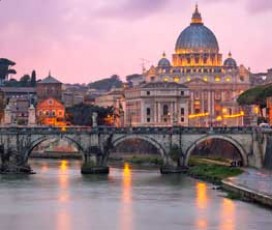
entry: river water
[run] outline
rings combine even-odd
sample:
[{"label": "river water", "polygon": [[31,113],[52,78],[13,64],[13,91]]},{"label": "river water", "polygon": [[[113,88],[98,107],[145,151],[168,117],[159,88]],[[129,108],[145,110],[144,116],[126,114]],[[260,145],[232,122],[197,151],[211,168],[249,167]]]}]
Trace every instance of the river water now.
[{"label": "river water", "polygon": [[272,211],[258,206],[243,202],[230,200],[224,197],[224,193],[213,189],[212,185],[181,175],[160,175],[159,170],[132,170],[128,164],[121,168],[111,168],[109,175],[99,176],[81,176],[80,171],[80,161],[50,160],[34,160],[29,163],[38,174],[26,176],[0,176],[0,230],[7,230],[116,230],[183,230],[237,230],[271,230],[272,222]]}]

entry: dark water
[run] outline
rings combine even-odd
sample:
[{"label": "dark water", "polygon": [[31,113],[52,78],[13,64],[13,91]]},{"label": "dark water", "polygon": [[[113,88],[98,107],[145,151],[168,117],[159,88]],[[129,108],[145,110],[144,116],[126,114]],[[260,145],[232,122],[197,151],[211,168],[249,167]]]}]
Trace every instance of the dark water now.
[{"label": "dark water", "polygon": [[217,230],[244,230],[271,230],[272,222],[272,211],[257,206],[238,201],[234,201],[224,198],[223,193],[212,189],[212,185],[207,184],[187,177],[175,175],[160,175],[158,171],[138,170],[131,170],[128,165],[123,169],[111,168],[110,174],[106,176],[81,176],[80,171],[80,161],[64,161],[36,160],[31,162],[32,167],[38,173],[35,175],[15,177],[0,176],[0,230],[7,230],[113,230],[117,229],[124,230],[182,230],[206,229]]}]

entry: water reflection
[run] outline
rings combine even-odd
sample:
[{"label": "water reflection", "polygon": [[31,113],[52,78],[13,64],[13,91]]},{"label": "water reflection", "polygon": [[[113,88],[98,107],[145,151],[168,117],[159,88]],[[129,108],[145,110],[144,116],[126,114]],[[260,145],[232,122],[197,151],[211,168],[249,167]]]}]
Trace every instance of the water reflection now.
[{"label": "water reflection", "polygon": [[125,230],[132,230],[133,228],[133,223],[132,204],[132,178],[131,171],[130,167],[128,163],[125,163],[124,165],[122,177],[122,191],[121,204],[120,223],[120,229]]},{"label": "water reflection", "polygon": [[69,187],[69,167],[68,162],[67,160],[63,160],[61,161],[60,161],[58,177],[59,181],[59,189],[58,200],[60,204],[60,209],[57,214],[57,230],[61,230],[66,229],[64,230],[69,230],[71,229],[71,225],[70,221],[72,217],[67,209],[67,204],[70,200]]},{"label": "water reflection", "polygon": [[236,207],[233,201],[228,199],[223,199],[222,203],[221,204],[221,211],[220,226],[220,230],[234,230],[236,225]]},{"label": "water reflection", "polygon": [[207,208],[208,202],[208,196],[207,192],[208,188],[207,189],[207,184],[206,184],[202,182],[197,182],[196,185],[196,203],[198,208],[202,210]]},{"label": "water reflection", "polygon": [[208,189],[207,184],[206,184],[202,182],[197,182],[196,185],[196,200],[197,214],[197,218],[195,222],[196,228],[199,229],[207,229],[208,225],[207,211],[209,199],[208,194]]}]

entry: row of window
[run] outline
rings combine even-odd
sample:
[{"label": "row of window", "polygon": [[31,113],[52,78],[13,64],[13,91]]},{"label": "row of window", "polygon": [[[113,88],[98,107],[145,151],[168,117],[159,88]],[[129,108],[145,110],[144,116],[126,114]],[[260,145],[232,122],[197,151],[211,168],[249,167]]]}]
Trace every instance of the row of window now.
[{"label": "row of window", "polygon": [[219,68],[188,68],[182,69],[184,68],[178,69],[179,68],[172,69],[168,68],[170,69],[161,69],[160,73],[168,73],[166,72],[175,73],[184,73],[182,74],[191,73],[222,73],[223,71],[223,69]]},{"label": "row of window", "polygon": [[39,111],[38,113],[41,117],[42,115],[51,116],[56,116],[58,114],[58,116],[63,116],[63,112],[62,111],[58,111],[58,113],[56,113],[56,111]]},{"label": "row of window", "polygon": [[[223,78],[219,76],[216,76],[212,79],[216,82],[223,82],[223,81],[227,82],[231,82],[232,80],[232,78],[230,77]],[[174,77],[172,78],[174,82],[179,83],[181,79],[180,77]],[[169,82],[170,79],[172,79],[168,77],[164,77],[163,81],[165,82]],[[204,79],[202,80],[208,82],[209,78],[210,77],[205,77],[201,78]],[[193,79],[190,77],[188,77],[187,76],[186,81],[190,81]],[[244,78],[239,78],[240,81],[244,81]],[[152,81],[155,81],[155,78],[151,78]]]},{"label": "row of window", "polygon": [[[169,116],[170,114],[169,110],[169,106],[167,105],[163,105],[163,116]],[[146,115],[149,116],[151,115],[151,108],[146,108]],[[180,115],[184,116],[185,114],[185,110],[186,109],[182,108],[180,110]]]}]

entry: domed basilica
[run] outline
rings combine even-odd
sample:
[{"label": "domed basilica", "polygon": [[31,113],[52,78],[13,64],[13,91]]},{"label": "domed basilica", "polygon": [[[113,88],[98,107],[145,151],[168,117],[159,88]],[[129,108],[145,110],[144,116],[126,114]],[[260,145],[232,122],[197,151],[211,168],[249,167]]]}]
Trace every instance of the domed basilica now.
[{"label": "domed basilica", "polygon": [[237,63],[229,52],[227,59],[223,62],[216,35],[208,28],[204,24],[197,5],[192,17],[190,25],[181,32],[177,39],[175,46],[175,51],[172,57],[172,61],[168,60],[165,53],[164,53],[156,66],[151,66],[149,70],[144,71],[144,80],[146,83],[155,82],[172,82],[183,85],[189,89],[188,112],[188,126],[238,126],[245,125],[246,120],[245,113],[236,103],[236,99],[240,93],[250,88],[249,71],[242,65],[238,66]]}]

